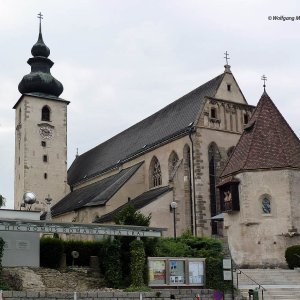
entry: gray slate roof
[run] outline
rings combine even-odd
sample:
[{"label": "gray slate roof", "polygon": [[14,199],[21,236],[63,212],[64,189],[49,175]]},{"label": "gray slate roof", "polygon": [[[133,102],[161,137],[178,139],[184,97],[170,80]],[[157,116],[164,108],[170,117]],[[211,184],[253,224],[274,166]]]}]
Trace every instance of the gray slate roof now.
[{"label": "gray slate roof", "polygon": [[97,175],[116,166],[121,162],[154,146],[182,134],[188,134],[191,123],[195,122],[200,111],[203,109],[206,96],[210,97],[214,96],[223,78],[224,72],[222,74],[204,84],[152,115],[92,149],[77,157],[72,164],[68,171],[68,183],[72,186],[80,182]]},{"label": "gray slate roof", "polygon": [[140,209],[145,206],[157,199],[164,194],[171,191],[173,189],[168,186],[163,186],[165,187],[162,187],[147,191],[142,194],[131,200],[127,203],[119,207],[115,210],[99,217],[93,222],[96,223],[100,223],[111,222],[116,213],[117,213],[121,210],[127,205],[132,205],[136,210]]},{"label": "gray slate roof", "polygon": [[142,162],[123,170],[116,174],[106,178],[100,181],[79,189],[71,192],[51,208],[52,216],[57,216],[69,212],[77,210],[84,207],[99,206],[105,205],[108,200],[129,180],[140,167],[144,163]]}]

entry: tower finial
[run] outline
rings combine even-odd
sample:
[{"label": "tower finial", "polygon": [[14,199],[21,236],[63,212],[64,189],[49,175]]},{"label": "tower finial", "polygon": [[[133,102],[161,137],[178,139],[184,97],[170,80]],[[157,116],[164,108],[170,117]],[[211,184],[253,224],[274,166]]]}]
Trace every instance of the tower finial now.
[{"label": "tower finial", "polygon": [[39,24],[39,32],[41,35],[41,21],[43,18],[43,16],[41,12],[37,15],[37,19],[38,17],[40,19]]},{"label": "tower finial", "polygon": [[266,91],[266,85],[267,77],[264,75],[262,75],[261,80],[265,81],[264,82],[264,86],[263,84],[264,90],[265,93]]},{"label": "tower finial", "polygon": [[226,61],[226,65],[228,65],[228,61],[230,58],[229,57],[229,53],[227,51],[224,53],[225,57],[224,57]]},{"label": "tower finial", "polygon": [[224,64],[225,70],[224,72],[227,73],[231,73],[230,66],[228,63],[229,58],[230,60],[229,55],[229,53],[227,51],[223,54],[225,55],[224,57],[226,61],[226,62],[225,66]]}]

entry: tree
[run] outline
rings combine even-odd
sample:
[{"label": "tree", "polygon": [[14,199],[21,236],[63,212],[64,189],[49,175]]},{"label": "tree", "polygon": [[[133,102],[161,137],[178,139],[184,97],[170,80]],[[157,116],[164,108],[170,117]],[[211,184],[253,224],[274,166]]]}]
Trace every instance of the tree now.
[{"label": "tree", "polygon": [[144,215],[140,212],[136,211],[132,204],[128,204],[114,216],[114,222],[118,225],[127,225],[146,226],[150,226],[151,214],[147,216]]},{"label": "tree", "polygon": [[0,207],[5,206],[6,199],[0,194]]}]

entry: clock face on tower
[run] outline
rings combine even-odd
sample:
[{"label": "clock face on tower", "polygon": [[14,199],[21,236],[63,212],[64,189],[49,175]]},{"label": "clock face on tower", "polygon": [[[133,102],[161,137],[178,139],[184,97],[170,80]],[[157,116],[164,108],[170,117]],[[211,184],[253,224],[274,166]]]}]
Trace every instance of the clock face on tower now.
[{"label": "clock face on tower", "polygon": [[43,139],[51,139],[53,136],[53,129],[48,126],[41,126],[39,130],[40,135],[42,138]]}]

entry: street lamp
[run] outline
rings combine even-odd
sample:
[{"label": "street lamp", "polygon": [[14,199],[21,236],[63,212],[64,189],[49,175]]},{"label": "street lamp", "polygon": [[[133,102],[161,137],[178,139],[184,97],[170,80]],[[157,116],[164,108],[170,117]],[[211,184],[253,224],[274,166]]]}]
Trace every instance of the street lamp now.
[{"label": "street lamp", "polygon": [[173,212],[173,218],[174,234],[174,239],[176,239],[176,214],[177,202],[173,201],[172,201],[170,205]]}]

